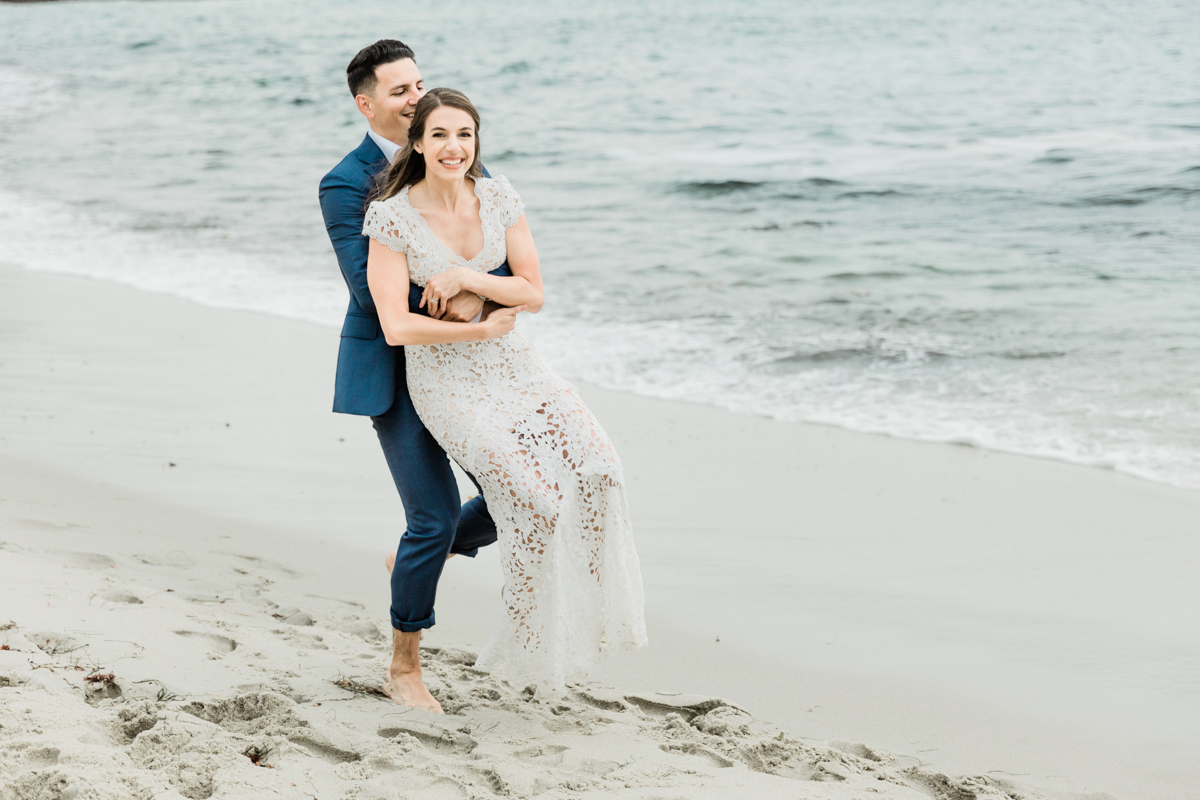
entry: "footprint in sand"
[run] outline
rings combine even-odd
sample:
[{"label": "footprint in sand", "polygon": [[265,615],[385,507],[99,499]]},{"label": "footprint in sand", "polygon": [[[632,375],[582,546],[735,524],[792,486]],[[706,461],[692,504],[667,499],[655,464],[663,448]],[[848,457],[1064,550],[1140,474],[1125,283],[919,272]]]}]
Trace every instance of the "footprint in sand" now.
[{"label": "footprint in sand", "polygon": [[288,740],[308,750],[310,754],[321,758],[335,765],[347,762],[353,762],[361,760],[361,756],[358,752],[342,748],[320,736],[303,732],[293,732],[288,734]]},{"label": "footprint in sand", "polygon": [[310,755],[321,758],[333,764],[361,761],[362,754],[338,743],[336,730],[324,729],[320,722],[303,719],[298,715],[295,701],[271,692],[251,692],[231,699],[208,702],[191,702],[182,707],[182,711],[217,725],[229,732],[244,735],[253,735],[265,729],[269,729],[308,751]]},{"label": "footprint in sand", "polygon": [[136,595],[128,591],[114,589],[102,593],[98,596],[103,600],[109,602],[136,605],[144,602]]},{"label": "footprint in sand", "polygon": [[387,739],[394,738],[401,734],[406,734],[415,738],[428,749],[464,755],[470,753],[478,746],[478,742],[470,736],[452,728],[437,723],[414,719],[402,719],[390,726],[381,728],[376,732],[379,737]]},{"label": "footprint in sand", "polygon": [[419,789],[419,796],[424,800],[467,800],[471,795],[464,786],[451,779],[441,777]]},{"label": "footprint in sand", "polygon": [[26,751],[22,760],[25,764],[34,767],[50,767],[58,765],[61,752],[58,748],[49,746],[42,746],[40,747],[34,747]]},{"label": "footprint in sand", "polygon": [[512,756],[523,761],[530,761],[546,766],[558,766],[563,760],[563,755],[569,748],[565,746],[540,744],[535,746],[512,752]]},{"label": "footprint in sand", "polygon": [[746,712],[720,699],[693,695],[673,695],[656,693],[652,695],[625,695],[624,700],[637,708],[650,717],[664,718],[669,714],[678,714],[688,723],[693,719],[718,708],[726,707],[742,714]]},{"label": "footprint in sand", "polygon": [[830,746],[847,754],[870,761],[878,763],[885,763],[887,758],[883,753],[872,748],[863,743],[855,741],[830,741]]},{"label": "footprint in sand", "polygon": [[497,689],[490,687],[479,686],[470,689],[470,696],[477,701],[488,702],[497,702],[501,700],[503,696]]},{"label": "footprint in sand", "polygon": [[111,673],[107,675],[94,674],[85,678],[84,699],[89,705],[95,706],[105,700],[114,700],[123,697],[123,691]]},{"label": "footprint in sand", "polygon": [[376,624],[372,621],[359,619],[355,614],[332,621],[332,625],[336,630],[359,637],[369,642],[374,642],[382,639],[383,635]]},{"label": "footprint in sand", "polygon": [[290,578],[298,578],[302,577],[301,573],[283,565],[260,557],[246,555],[235,553],[224,553],[243,562],[258,567],[276,571]]},{"label": "footprint in sand", "polygon": [[185,594],[180,596],[187,602],[195,604],[223,604],[230,598],[220,595],[215,595]]},{"label": "footprint in sand", "polygon": [[258,583],[254,584],[243,584],[239,585],[240,596],[243,601],[249,603],[262,606],[266,608],[278,608],[277,604],[262,595],[264,591],[273,582],[265,578],[259,578]]},{"label": "footprint in sand", "polygon": [[136,554],[131,557],[136,562],[150,566],[165,566],[183,569],[190,568],[196,564],[193,558],[187,554],[180,551],[172,551],[167,553],[150,555],[142,554]]},{"label": "footprint in sand", "polygon": [[116,566],[115,560],[110,556],[104,554],[72,551],[50,551],[60,556],[68,563],[78,567],[96,569],[105,569]]},{"label": "footprint in sand", "polygon": [[67,635],[54,632],[26,633],[27,639],[48,655],[63,655],[87,646]]},{"label": "footprint in sand", "polygon": [[23,519],[19,519],[18,522],[33,528],[44,530],[65,530],[75,528],[83,528],[87,526],[75,523],[59,523],[43,520],[27,518]]},{"label": "footprint in sand", "polygon": [[311,626],[315,624],[315,619],[308,613],[294,607],[281,609],[281,610],[271,615],[276,619],[287,624],[299,626]]},{"label": "footprint in sand", "polygon": [[288,629],[277,629],[271,630],[275,635],[297,648],[308,650],[329,650],[328,646],[324,643],[322,637],[318,635],[305,633],[290,628]]},{"label": "footprint in sand", "polygon": [[176,630],[175,634],[185,638],[199,641],[205,644],[213,651],[223,653],[231,652],[237,648],[238,644],[236,641],[230,638],[218,635],[184,630]]}]

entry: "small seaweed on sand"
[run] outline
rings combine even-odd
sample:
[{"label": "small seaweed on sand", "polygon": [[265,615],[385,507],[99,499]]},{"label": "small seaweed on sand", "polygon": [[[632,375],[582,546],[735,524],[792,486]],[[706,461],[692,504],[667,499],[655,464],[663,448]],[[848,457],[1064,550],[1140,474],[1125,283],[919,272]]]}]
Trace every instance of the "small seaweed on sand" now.
[{"label": "small seaweed on sand", "polygon": [[31,669],[46,669],[53,673],[58,669],[81,671],[86,671],[86,667],[77,664],[71,665],[61,665],[45,663],[31,666]]},{"label": "small seaweed on sand", "polygon": [[184,699],[168,690],[162,682],[156,679],[144,679],[146,680],[135,681],[135,683],[153,683],[159,685],[159,690],[156,698],[156,702],[164,702]]},{"label": "small seaweed on sand", "polygon": [[385,699],[390,699],[386,693],[381,689],[377,687],[365,684],[351,677],[339,676],[338,678],[331,681],[334,685],[338,687],[356,694],[376,696]]},{"label": "small seaweed on sand", "polygon": [[265,763],[265,759],[270,752],[270,748],[261,749],[257,746],[252,745],[243,751],[243,755],[247,756],[251,763],[257,766],[268,768],[273,768],[272,765]]},{"label": "small seaweed on sand", "polygon": [[13,620],[5,624],[0,625],[0,631],[6,631],[14,629],[16,627],[16,623]]},{"label": "small seaweed on sand", "polygon": [[91,674],[84,677],[84,682],[100,684],[107,686],[111,685],[116,681],[115,674],[111,673]]}]

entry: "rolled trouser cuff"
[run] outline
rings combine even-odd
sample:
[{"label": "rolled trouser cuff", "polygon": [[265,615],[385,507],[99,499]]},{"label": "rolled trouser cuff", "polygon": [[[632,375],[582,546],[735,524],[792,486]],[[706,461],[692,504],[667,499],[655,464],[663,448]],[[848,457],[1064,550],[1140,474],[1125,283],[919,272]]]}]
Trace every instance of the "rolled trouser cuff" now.
[{"label": "rolled trouser cuff", "polygon": [[409,622],[401,620],[396,614],[394,610],[390,610],[391,623],[393,628],[402,632],[415,632],[435,626],[435,614],[431,613],[426,619],[414,622]]}]

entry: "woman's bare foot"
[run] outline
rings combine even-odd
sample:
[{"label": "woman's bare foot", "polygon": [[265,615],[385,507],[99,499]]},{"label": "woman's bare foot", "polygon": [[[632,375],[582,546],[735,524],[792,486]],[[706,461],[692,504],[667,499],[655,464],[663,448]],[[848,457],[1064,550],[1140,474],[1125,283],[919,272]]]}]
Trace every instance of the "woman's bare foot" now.
[{"label": "woman's bare foot", "polygon": [[444,713],[441,706],[424,685],[419,656],[420,631],[404,632],[393,629],[393,657],[383,684],[383,690],[393,701],[401,705],[423,709],[438,714]]}]

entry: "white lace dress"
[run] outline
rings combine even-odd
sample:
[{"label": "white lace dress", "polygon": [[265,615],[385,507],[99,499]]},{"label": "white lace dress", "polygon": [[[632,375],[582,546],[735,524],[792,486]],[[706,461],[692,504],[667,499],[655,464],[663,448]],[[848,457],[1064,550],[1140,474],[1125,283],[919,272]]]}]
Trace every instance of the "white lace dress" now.
[{"label": "white lace dress", "polygon": [[[641,575],[628,512],[621,463],[609,438],[571,385],[551,371],[524,338],[514,331],[491,341],[405,346],[409,392],[421,420],[446,452],[478,480],[497,528],[504,575],[504,617],[476,666],[496,672],[517,686],[535,683],[551,689],[587,672],[603,654],[620,649],[637,649],[646,643]],[[488,273],[506,260],[505,230],[517,222],[525,207],[507,180],[503,176],[475,181],[485,246],[473,260],[461,258],[440,241],[408,200],[408,187],[390,199],[369,204],[362,233],[407,256],[410,279],[422,287],[435,274],[460,266]]]}]

